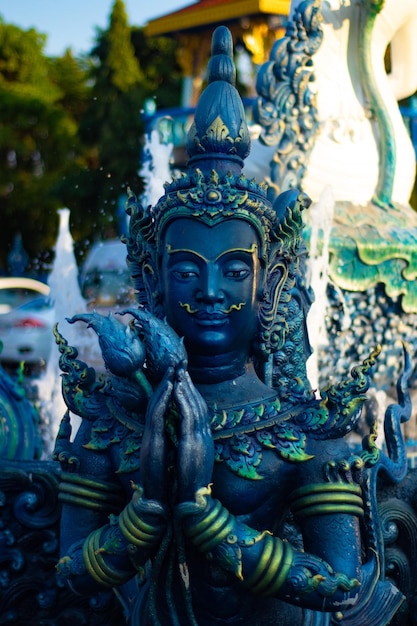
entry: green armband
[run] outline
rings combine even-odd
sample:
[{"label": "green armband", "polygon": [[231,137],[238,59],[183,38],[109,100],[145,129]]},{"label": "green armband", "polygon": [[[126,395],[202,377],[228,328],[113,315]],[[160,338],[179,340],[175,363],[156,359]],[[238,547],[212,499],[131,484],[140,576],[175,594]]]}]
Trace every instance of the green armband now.
[{"label": "green armband", "polygon": [[259,594],[266,595],[275,595],[285,581],[293,561],[293,551],[289,543],[273,536],[267,531],[259,532],[240,522],[218,501],[206,498],[210,493],[210,489],[200,489],[196,495],[196,503],[181,503],[177,508],[178,513],[183,522],[185,536],[209,559],[214,561],[226,571],[230,571],[248,588]]},{"label": "green armband", "polygon": [[[110,515],[110,524],[92,532],[85,541],[82,548],[83,559],[87,570],[94,580],[106,587],[113,587],[118,586],[129,580],[149,556],[148,552],[158,544],[166,527],[166,509],[156,501],[142,499],[142,488],[134,486],[134,492],[131,500],[118,516]],[[120,569],[114,562],[124,562],[126,569]]]},{"label": "green armband", "polygon": [[77,506],[96,511],[103,510],[107,512],[111,511],[115,512],[120,511],[124,504],[124,496],[121,492],[121,487],[113,484],[85,477],[76,473],[62,472],[59,490],[59,500],[64,503]]},{"label": "green armband", "polygon": [[123,510],[119,517],[119,527],[122,534],[126,541],[137,548],[145,549],[151,549],[157,545],[166,527],[166,521],[167,513],[165,508],[159,502],[152,500],[147,500],[142,497],[142,489],[135,486],[135,491],[130,502]]},{"label": "green armband", "polygon": [[358,485],[341,483],[323,483],[308,485],[293,492],[290,497],[290,508],[295,518],[298,520],[318,515],[335,514],[344,514],[358,516],[363,516],[364,512],[361,489]]},{"label": "green armband", "polygon": [[[258,532],[237,519],[222,506],[220,502],[206,497],[210,495],[210,488],[197,490],[195,502],[189,502],[178,505],[177,510],[183,526],[185,536],[210,560],[226,572],[230,572],[240,580],[243,586],[257,595],[279,597],[281,593],[286,597],[317,596],[313,600],[323,606],[328,598],[335,597],[335,607],[349,600],[349,594],[360,584],[357,579],[334,571],[326,561],[309,553],[293,549],[290,543],[272,535],[269,531]],[[345,513],[359,515],[363,513],[360,490],[357,486],[325,483],[306,487],[293,492],[293,508],[303,516],[334,513]]]},{"label": "green armband", "polygon": [[186,526],[185,531],[186,536],[190,538],[192,542],[201,552],[206,553],[218,546],[222,542],[228,538],[234,536],[234,531],[235,521],[228,511],[223,507],[219,501],[213,499],[211,508],[193,525]]},{"label": "green armband", "polygon": [[250,576],[246,578],[244,585],[256,593],[267,596],[272,596],[276,594],[285,582],[289,571],[293,561],[293,550],[289,543],[271,535],[265,535],[262,547],[261,555]]}]

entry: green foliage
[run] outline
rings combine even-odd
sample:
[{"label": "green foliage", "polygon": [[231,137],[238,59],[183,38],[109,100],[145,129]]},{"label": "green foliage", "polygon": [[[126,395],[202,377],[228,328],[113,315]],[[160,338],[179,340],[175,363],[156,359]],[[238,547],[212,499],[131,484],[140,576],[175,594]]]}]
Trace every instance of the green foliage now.
[{"label": "green foliage", "polygon": [[59,95],[56,101],[75,122],[79,124],[85,112],[90,93],[90,88],[87,82],[87,78],[91,63],[81,61],[75,58],[70,50],[67,50],[63,56],[55,58],[49,59],[49,78],[59,91]]},{"label": "green foliage", "polygon": [[[110,18],[109,29],[100,33],[92,55],[95,61],[91,66],[90,77],[92,85],[89,101],[79,125],[79,137],[86,150],[87,155],[86,170],[74,171],[61,186],[61,190],[72,212],[72,219],[76,232],[90,239],[96,236],[117,235],[117,227],[115,223],[116,209],[121,195],[125,194],[127,184],[141,191],[142,186],[138,173],[143,127],[140,116],[144,95],[143,76],[132,45],[123,2],[116,0]],[[75,186],[78,192],[73,196],[76,202],[71,202],[71,189]]]},{"label": "green foliage", "polygon": [[0,233],[0,270],[6,266],[6,256],[15,234],[21,232],[24,246],[31,258],[50,259],[57,235],[57,209],[66,206],[71,210],[71,231],[76,242],[91,241],[98,237],[113,236],[117,233],[116,212],[128,184],[136,193],[142,192],[143,184],[139,176],[143,133],[141,113],[146,98],[155,97],[158,108],[179,105],[181,73],[175,59],[175,41],[168,38],[147,39],[144,29],[129,27],[123,1],[115,0],[107,30],[98,30],[96,43],[90,54],[76,59],[68,49],[62,57],[48,58],[43,51],[46,37],[33,29],[25,31],[0,19],[0,191],[0,214],[2,218]]},{"label": "green foliage", "polygon": [[143,82],[143,78],[137,59],[136,59],[130,37],[130,29],[127,22],[127,17],[122,0],[116,0],[113,9],[111,16],[110,28],[107,35],[107,39],[108,49],[107,58],[103,60],[102,70],[108,71],[108,77],[110,84],[123,93],[135,88],[139,84]]},{"label": "green foliage", "polygon": [[43,49],[45,42],[45,36],[32,29],[25,32],[13,25],[7,25],[0,17],[0,83],[6,85],[12,90],[35,93],[44,100],[54,101],[55,92],[48,79],[48,61],[43,55]]},{"label": "green foliage", "polygon": [[43,55],[44,37],[32,29],[26,32],[14,26],[0,22],[0,163],[0,212],[2,217],[0,265],[5,266],[5,260],[10,243],[17,232],[21,232],[25,249],[32,258],[46,256],[53,247],[57,233],[57,221],[56,212],[62,202],[54,193],[55,186],[65,172],[75,153],[77,126],[73,117],[67,114],[60,101],[64,97],[62,87],[51,79],[51,61]]},{"label": "green foliage", "polygon": [[132,28],[132,41],[135,51],[136,56],[139,60],[143,73],[146,77],[146,81],[143,83],[148,97],[154,97],[158,108],[175,107],[180,105],[181,84],[182,76],[181,69],[176,59],[177,43],[175,39],[167,37],[156,37],[150,38],[146,37],[144,28]]}]

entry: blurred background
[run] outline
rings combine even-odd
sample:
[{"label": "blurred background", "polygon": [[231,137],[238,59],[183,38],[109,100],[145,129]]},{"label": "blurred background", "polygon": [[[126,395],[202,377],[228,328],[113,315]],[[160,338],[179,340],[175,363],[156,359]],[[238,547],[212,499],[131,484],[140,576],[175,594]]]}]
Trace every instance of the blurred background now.
[{"label": "blurred background", "polygon": [[[27,2],[0,2],[0,160],[0,274],[23,274],[45,280],[51,267],[54,246],[58,232],[57,208],[68,207],[71,213],[71,231],[75,241],[77,259],[81,263],[90,246],[97,240],[117,237],[124,228],[124,203],[127,184],[139,195],[144,188],[140,173],[144,126],[141,113],[146,99],[151,98],[161,108],[180,104],[181,71],[176,61],[174,38],[148,38],[143,27],[146,17],[142,2],[130,2],[136,9],[137,19],[142,12],[141,26],[130,26],[124,1],[100,2],[85,3]],[[159,2],[160,8],[168,10],[177,2]],[[151,4],[156,12],[159,6],[156,2]],[[51,21],[52,4],[55,20]]]}]

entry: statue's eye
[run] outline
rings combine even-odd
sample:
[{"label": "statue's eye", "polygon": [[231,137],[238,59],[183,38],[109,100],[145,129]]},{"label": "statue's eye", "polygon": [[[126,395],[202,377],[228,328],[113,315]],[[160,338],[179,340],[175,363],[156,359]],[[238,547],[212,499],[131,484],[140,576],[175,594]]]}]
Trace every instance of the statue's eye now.
[{"label": "statue's eye", "polygon": [[238,261],[240,262],[230,262],[226,264],[223,271],[225,277],[235,280],[243,280],[249,276],[251,271],[249,266],[245,263]]},{"label": "statue's eye", "polygon": [[199,274],[198,269],[194,264],[183,263],[175,265],[172,269],[172,273],[176,279],[185,281],[186,280],[190,280],[196,278],[198,278]]},{"label": "statue's eye", "polygon": [[177,277],[183,280],[186,280],[192,278],[197,277],[197,273],[196,272],[188,271],[184,271],[180,272],[176,271],[175,273]]}]

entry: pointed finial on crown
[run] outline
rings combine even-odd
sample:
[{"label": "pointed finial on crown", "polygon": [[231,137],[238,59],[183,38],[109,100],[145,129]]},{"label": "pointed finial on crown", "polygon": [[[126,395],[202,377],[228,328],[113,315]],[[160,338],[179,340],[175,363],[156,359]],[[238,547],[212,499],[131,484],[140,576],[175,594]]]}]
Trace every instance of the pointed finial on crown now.
[{"label": "pointed finial on crown", "polygon": [[244,161],[250,150],[250,139],[242,100],[235,86],[236,71],[233,59],[233,47],[231,33],[225,26],[220,26],[214,32],[212,42],[212,56],[208,65],[208,85],[200,97],[195,114],[194,122],[188,134],[187,145],[187,151],[190,158],[188,167],[197,167],[206,172],[214,169],[219,173],[230,172],[235,175],[239,175],[243,167]]}]

